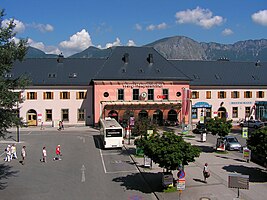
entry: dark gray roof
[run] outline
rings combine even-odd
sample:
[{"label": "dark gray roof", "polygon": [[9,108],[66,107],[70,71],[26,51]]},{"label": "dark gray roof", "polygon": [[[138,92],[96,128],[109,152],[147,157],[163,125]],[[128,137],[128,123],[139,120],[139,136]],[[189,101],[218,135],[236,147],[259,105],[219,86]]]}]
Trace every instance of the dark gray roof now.
[{"label": "dark gray roof", "polygon": [[195,86],[267,86],[267,62],[259,62],[257,65],[256,62],[243,62],[221,61],[203,61],[173,60],[169,60],[170,62],[182,71],[193,80],[190,83],[190,85]]},{"label": "dark gray roof", "polygon": [[12,71],[9,73],[15,78],[23,74],[27,75],[31,80],[33,85],[89,85],[92,78],[96,73],[99,69],[101,65],[105,62],[105,59],[97,59],[89,58],[91,59],[84,58],[80,59],[74,58],[59,58],[63,61],[58,63],[57,58],[37,58],[33,59],[26,59],[21,62],[15,62]]},{"label": "dark gray roof", "polygon": [[115,48],[114,47],[110,56],[106,61],[93,79],[96,80],[176,80],[189,81],[190,79],[184,74],[169,62],[155,50],[151,47],[124,47],[120,46]]}]

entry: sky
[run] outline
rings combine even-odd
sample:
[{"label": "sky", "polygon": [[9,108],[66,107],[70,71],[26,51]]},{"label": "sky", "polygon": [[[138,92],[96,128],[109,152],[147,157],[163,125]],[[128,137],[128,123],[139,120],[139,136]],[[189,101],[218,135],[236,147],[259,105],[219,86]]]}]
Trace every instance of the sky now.
[{"label": "sky", "polygon": [[75,0],[0,0],[0,9],[5,9],[5,15],[2,20],[1,26],[5,26],[12,18],[16,24],[16,39],[27,38],[30,46],[37,48],[47,53],[58,54],[62,52],[66,57],[84,50],[90,46],[92,46],[104,49],[114,46],[142,46],[163,38],[175,36],[186,36],[198,42],[215,42],[225,44],[232,44],[239,41],[251,39],[255,40],[260,39],[267,39],[267,0]]}]

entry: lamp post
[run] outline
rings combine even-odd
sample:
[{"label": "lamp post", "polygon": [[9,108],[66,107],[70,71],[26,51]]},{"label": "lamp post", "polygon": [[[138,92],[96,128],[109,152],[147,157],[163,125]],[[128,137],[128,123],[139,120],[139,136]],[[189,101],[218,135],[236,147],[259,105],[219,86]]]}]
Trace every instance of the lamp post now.
[{"label": "lamp post", "polygon": [[[21,141],[20,140],[19,133],[20,130],[19,129],[19,123],[17,123],[17,142]],[[20,115],[19,110],[19,102],[17,102],[17,117],[19,118]]]}]

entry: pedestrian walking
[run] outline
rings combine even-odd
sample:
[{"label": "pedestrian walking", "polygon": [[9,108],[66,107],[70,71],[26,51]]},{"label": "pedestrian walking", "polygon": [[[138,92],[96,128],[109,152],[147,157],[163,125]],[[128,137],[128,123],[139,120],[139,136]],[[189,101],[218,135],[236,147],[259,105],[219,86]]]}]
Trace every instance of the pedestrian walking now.
[{"label": "pedestrian walking", "polygon": [[11,161],[13,159],[17,159],[16,146],[15,144],[12,144],[11,149],[11,159],[10,157]]},{"label": "pedestrian walking", "polygon": [[63,122],[59,121],[59,126],[58,130],[61,131],[62,127],[62,123]]},{"label": "pedestrian walking", "polygon": [[210,173],[208,167],[208,163],[205,163],[203,170],[204,182],[207,183],[207,178],[210,177]]},{"label": "pedestrian walking", "polygon": [[41,126],[40,130],[44,130],[43,123],[44,122],[41,122]]},{"label": "pedestrian walking", "polygon": [[57,145],[56,150],[56,157],[52,160],[61,160],[61,150],[60,145]]},{"label": "pedestrian walking", "polygon": [[61,120],[61,129],[64,130],[64,127],[63,120]]},{"label": "pedestrian walking", "polygon": [[25,164],[24,160],[25,162],[26,154],[26,146],[23,146],[21,151],[22,161],[21,159],[21,164],[24,165]]},{"label": "pedestrian walking", "polygon": [[43,147],[42,152],[42,159],[39,161],[44,162],[46,163],[47,152],[46,151],[46,147]]},{"label": "pedestrian walking", "polygon": [[10,162],[11,160],[11,147],[9,144],[5,150],[6,153],[5,162]]}]

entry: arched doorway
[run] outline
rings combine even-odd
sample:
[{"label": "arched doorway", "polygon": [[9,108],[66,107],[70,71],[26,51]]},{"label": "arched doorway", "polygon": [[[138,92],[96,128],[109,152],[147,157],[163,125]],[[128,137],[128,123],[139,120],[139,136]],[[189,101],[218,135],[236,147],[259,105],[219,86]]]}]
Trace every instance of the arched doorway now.
[{"label": "arched doorway", "polygon": [[128,125],[132,125],[133,127],[134,123],[134,112],[129,110],[126,110],[123,115],[121,121],[120,119],[120,123],[123,127],[127,127]]},{"label": "arched doorway", "polygon": [[148,112],[145,110],[141,110],[138,115],[139,119],[146,118],[148,118]]},{"label": "arched doorway", "polygon": [[160,125],[163,125],[163,112],[160,110],[156,110],[153,114],[153,123]]},{"label": "arched doorway", "polygon": [[220,107],[218,110],[218,118],[227,118],[227,112],[225,107]]},{"label": "arched doorway", "polygon": [[31,109],[27,112],[26,117],[27,121],[27,125],[29,126],[37,126],[37,112],[35,110]]},{"label": "arched doorway", "polygon": [[108,117],[116,119],[118,122],[118,112],[114,110],[112,110],[108,113]]},{"label": "arched doorway", "polygon": [[169,110],[167,118],[168,121],[173,122],[177,122],[177,116],[178,116],[177,112],[173,109]]}]

